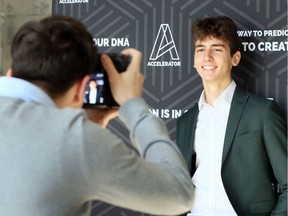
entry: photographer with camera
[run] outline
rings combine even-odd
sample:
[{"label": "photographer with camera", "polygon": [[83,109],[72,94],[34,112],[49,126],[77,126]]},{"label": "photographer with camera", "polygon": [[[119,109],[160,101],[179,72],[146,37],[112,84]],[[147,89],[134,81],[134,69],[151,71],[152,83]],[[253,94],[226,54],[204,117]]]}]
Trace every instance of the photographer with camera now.
[{"label": "photographer with camera", "polygon": [[[162,215],[173,215],[187,212],[192,206],[194,189],[183,159],[178,149],[170,139],[164,123],[150,113],[147,105],[141,97],[143,76],[140,72],[141,52],[131,48],[123,51],[122,54],[131,56],[131,62],[125,72],[119,74],[108,55],[101,55],[101,61],[108,75],[112,93],[115,99],[120,106],[119,110],[90,108],[87,113],[82,109],[85,87],[89,79],[89,74],[93,69],[98,55],[91,36],[83,24],[72,18],[60,16],[51,16],[37,22],[30,22],[22,26],[14,37],[11,49],[12,59],[12,66],[5,77],[0,77],[0,166],[1,170],[0,183],[0,192],[1,196],[0,213],[6,216],[24,216],[39,215],[43,216],[60,215],[89,215],[92,200],[98,200],[122,207],[151,214]],[[129,129],[132,146],[128,146],[118,137],[109,130],[103,128],[116,115]]]}]

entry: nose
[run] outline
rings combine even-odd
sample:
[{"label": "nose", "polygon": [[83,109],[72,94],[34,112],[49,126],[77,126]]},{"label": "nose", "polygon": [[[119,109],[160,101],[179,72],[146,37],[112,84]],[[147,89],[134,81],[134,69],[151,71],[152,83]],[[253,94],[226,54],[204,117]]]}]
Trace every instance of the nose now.
[{"label": "nose", "polygon": [[203,55],[205,61],[208,61],[212,60],[213,57],[211,51],[210,50],[206,50],[204,53],[204,57]]}]

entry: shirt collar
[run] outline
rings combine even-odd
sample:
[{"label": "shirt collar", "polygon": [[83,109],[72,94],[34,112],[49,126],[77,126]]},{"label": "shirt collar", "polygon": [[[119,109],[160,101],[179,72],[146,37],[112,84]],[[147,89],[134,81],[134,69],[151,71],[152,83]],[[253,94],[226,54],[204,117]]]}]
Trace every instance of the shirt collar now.
[{"label": "shirt collar", "polygon": [[52,99],[41,89],[35,85],[25,80],[17,78],[2,76],[4,77],[0,77],[0,96],[16,98],[21,99],[25,101],[33,102],[53,107],[57,107],[56,106]]},{"label": "shirt collar", "polygon": [[[234,92],[236,88],[236,84],[234,80],[232,80],[232,82],[230,84],[222,93],[213,103],[214,105],[218,103],[220,102],[218,101],[223,101],[223,100],[230,104],[231,104]],[[200,96],[200,97],[198,104],[199,109],[200,111],[204,104],[207,104],[205,97],[205,91],[203,90]]]}]

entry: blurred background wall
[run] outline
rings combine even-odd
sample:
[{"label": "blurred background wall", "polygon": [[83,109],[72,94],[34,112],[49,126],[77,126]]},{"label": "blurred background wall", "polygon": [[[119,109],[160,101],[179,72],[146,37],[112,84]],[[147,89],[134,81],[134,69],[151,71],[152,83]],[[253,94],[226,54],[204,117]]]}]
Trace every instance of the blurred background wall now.
[{"label": "blurred background wall", "polygon": [[52,0],[0,0],[0,60],[0,75],[4,75],[9,68],[11,63],[10,52],[10,48],[13,36],[20,26],[26,22],[32,20],[38,20],[42,18],[51,14],[52,12]]}]

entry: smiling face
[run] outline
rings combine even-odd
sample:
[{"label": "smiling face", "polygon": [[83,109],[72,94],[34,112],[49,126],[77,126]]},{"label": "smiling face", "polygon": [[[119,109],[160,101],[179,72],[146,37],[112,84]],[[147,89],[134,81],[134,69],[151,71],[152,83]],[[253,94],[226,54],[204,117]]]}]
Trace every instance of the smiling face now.
[{"label": "smiling face", "polygon": [[231,70],[233,66],[237,66],[240,60],[241,55],[239,51],[236,52],[231,56],[230,48],[227,42],[210,36],[206,36],[203,40],[199,41],[199,40],[195,42],[194,65],[204,84],[212,84],[223,85],[227,86],[232,81]]}]

